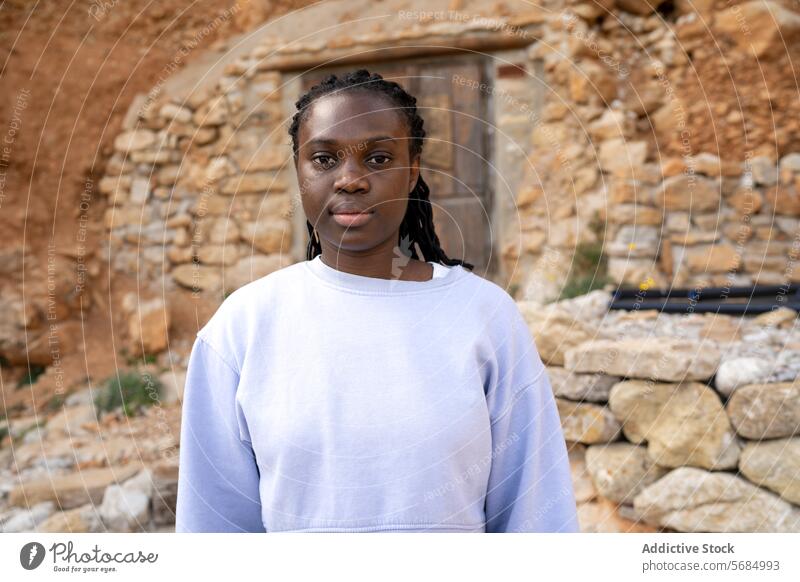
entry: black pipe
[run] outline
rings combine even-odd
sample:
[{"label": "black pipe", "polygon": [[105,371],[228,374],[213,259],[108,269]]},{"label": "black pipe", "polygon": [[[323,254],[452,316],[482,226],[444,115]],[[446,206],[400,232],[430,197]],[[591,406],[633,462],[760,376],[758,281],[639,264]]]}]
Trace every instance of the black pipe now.
[{"label": "black pipe", "polygon": [[718,313],[734,315],[745,315],[758,314],[770,312],[780,307],[788,307],[800,312],[800,302],[751,302],[743,303],[711,301],[682,302],[654,299],[645,299],[643,300],[616,300],[611,302],[608,309],[630,310],[650,310],[654,309],[667,313]]},{"label": "black pipe", "polygon": [[635,288],[623,288],[617,289],[614,296],[620,299],[635,297],[648,297],[685,298],[696,299],[700,297],[714,298],[737,297],[759,297],[773,295],[800,295],[800,284],[791,284],[789,285],[766,285],[723,287],[708,287],[664,289],[650,289],[642,290]]}]

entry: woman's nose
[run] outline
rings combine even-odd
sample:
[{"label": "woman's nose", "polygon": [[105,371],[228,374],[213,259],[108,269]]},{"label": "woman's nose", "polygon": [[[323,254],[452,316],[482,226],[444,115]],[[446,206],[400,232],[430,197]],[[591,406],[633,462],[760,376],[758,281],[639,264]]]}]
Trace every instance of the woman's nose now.
[{"label": "woman's nose", "polygon": [[369,184],[365,169],[360,167],[355,161],[345,158],[340,165],[340,171],[335,181],[334,187],[338,191],[354,192],[361,190],[369,190]]}]

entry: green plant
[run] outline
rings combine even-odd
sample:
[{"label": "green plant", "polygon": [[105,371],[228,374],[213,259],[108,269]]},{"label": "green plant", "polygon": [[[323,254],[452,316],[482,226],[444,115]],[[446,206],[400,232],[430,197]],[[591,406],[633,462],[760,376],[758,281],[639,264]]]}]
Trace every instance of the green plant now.
[{"label": "green plant", "polygon": [[131,353],[127,347],[122,347],[119,352],[121,356],[129,367],[134,367],[141,363],[144,364],[154,364],[157,360],[157,356],[153,354],[136,355]]},{"label": "green plant", "polygon": [[44,365],[36,364],[31,364],[28,368],[26,374],[21,378],[17,384],[16,388],[19,389],[25,386],[34,384],[38,378],[40,376],[46,371],[46,367]]},{"label": "green plant", "polygon": [[[25,427],[13,436],[13,440],[17,442],[22,442],[27,434],[33,431],[41,428],[45,426],[47,421],[46,417],[42,419]],[[10,427],[8,430],[10,431]]]},{"label": "green plant", "polygon": [[163,390],[163,385],[157,378],[153,378],[149,373],[132,370],[111,377],[106,380],[103,387],[95,398],[95,404],[99,411],[108,412],[121,407],[123,412],[127,416],[133,416],[143,407],[149,406],[158,401]]},{"label": "green plant", "polygon": [[61,395],[55,395],[47,402],[46,407],[48,411],[56,411],[62,407],[66,399]]},{"label": "green plant", "polygon": [[583,295],[593,290],[602,288],[612,281],[607,272],[607,261],[603,251],[603,244],[605,232],[605,223],[596,216],[590,222],[589,227],[595,235],[595,242],[582,242],[577,245],[572,260],[571,269],[557,300],[567,299]]},{"label": "green plant", "polygon": [[606,258],[603,254],[603,243],[581,243],[576,248],[572,260],[572,267],[562,289],[558,299],[570,299],[604,287],[612,281],[608,274],[608,269]]},{"label": "green plant", "polygon": [[557,300],[567,299],[583,295],[593,290],[602,288],[612,281],[607,274],[607,266],[601,243],[582,243],[577,246],[574,254],[572,268]]}]

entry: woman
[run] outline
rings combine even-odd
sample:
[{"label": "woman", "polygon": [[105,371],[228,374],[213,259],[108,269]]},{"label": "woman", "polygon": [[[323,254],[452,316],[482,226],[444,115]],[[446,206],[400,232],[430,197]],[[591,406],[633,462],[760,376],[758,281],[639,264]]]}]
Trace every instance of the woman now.
[{"label": "woman", "polygon": [[428,189],[419,172],[424,129],[413,98],[397,84],[362,69],[340,78],[331,75],[301,98],[290,130],[295,164],[310,236],[307,260],[279,270],[233,292],[199,333],[190,357],[184,399],[176,525],[176,532],[336,531],[575,532],[578,526],[566,447],[547,375],[528,329],[513,299],[500,287],[472,273],[472,265],[445,256],[434,229]]}]

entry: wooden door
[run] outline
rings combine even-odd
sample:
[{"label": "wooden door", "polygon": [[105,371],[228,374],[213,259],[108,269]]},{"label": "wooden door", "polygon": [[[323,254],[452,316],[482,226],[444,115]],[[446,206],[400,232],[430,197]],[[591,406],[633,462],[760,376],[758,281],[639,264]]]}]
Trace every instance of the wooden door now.
[{"label": "wooden door", "polygon": [[491,195],[489,184],[490,121],[488,117],[487,92],[474,88],[487,81],[487,64],[483,58],[469,55],[354,65],[316,70],[303,75],[303,92],[331,73],[340,74],[363,67],[401,85],[417,99],[418,113],[423,117],[426,135],[421,162],[421,174],[430,188],[435,228],[443,249],[449,257],[465,260],[474,265],[476,274],[491,278],[495,271],[496,260],[492,252],[491,219]]}]

